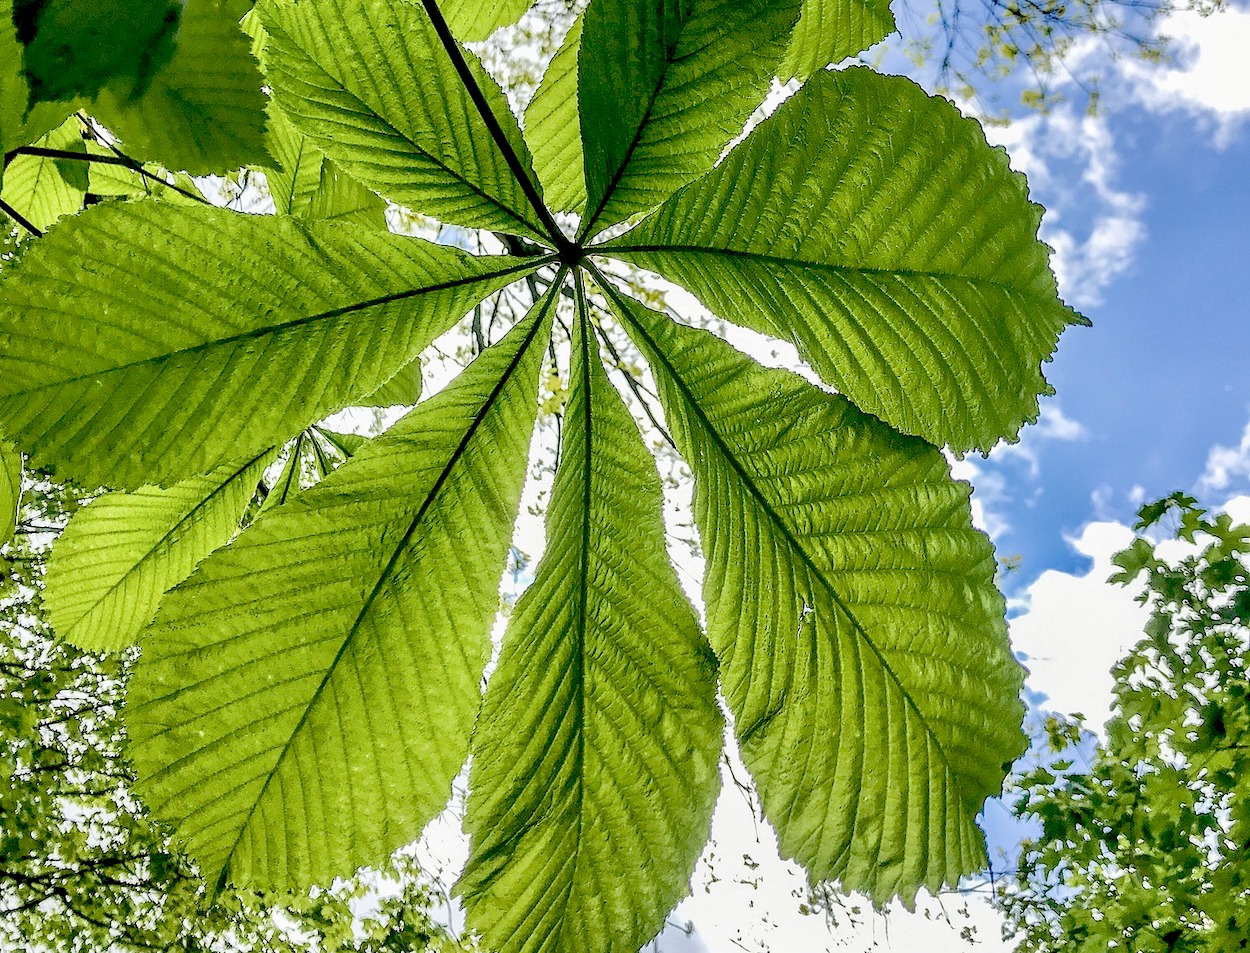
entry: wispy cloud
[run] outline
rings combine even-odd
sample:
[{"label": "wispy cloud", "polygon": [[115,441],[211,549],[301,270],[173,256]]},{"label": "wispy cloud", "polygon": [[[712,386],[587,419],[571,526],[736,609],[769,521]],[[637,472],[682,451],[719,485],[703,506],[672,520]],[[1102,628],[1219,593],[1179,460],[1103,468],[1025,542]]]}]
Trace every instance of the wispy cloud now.
[{"label": "wispy cloud", "polygon": [[1215,491],[1227,489],[1237,479],[1242,478],[1250,480],[1250,422],[1242,433],[1239,444],[1235,446],[1215,445],[1209,452],[1205,469],[1198,482],[1198,489],[1202,491]]},{"label": "wispy cloud", "polygon": [[[1048,208],[1040,235],[1054,250],[1052,262],[1064,298],[1078,308],[1100,305],[1105,289],[1131,266],[1136,248],[1147,235],[1141,218],[1145,207],[1144,196],[1121,189],[1117,185],[1119,157],[1105,116],[1084,115],[1068,104],[1046,114],[1031,114],[1005,126],[986,129],[990,140],[1009,149],[1013,166],[1029,176],[1032,195],[1044,201]],[[1079,175],[1072,174],[1073,165],[1080,169]]]}]

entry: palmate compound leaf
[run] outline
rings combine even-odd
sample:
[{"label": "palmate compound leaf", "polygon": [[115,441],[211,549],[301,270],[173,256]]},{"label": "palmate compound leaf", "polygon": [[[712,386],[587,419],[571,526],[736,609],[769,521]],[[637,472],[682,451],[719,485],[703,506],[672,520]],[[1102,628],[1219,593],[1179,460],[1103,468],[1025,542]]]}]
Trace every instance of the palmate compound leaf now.
[{"label": "palmate compound leaf", "polygon": [[764,99],[798,12],[799,0],[673,0],[641,3],[636,0],[594,0],[585,11],[578,57],[578,97],[585,166],[586,202],[580,234],[587,237],[640,211],[649,210],[712,167],[727,144],[741,132],[745,120]]},{"label": "palmate compound leaf", "polygon": [[607,380],[583,309],[575,335],[562,449],[548,519],[548,541],[534,581],[515,606],[474,734],[466,825],[471,837],[469,862],[457,890],[466,900],[469,927],[480,933],[487,948],[503,953],[608,951],[634,953],[662,928],[665,915],[684,895],[707,834],[717,790],[722,721],[715,700],[715,665],[710,651],[667,556],[657,470],[625,406]]},{"label": "palmate compound leaf", "polygon": [[147,486],[130,493],[112,493],[101,496],[73,516],[55,544],[48,566],[43,600],[57,636],[91,652],[113,652],[127,647],[155,614],[162,595],[187,577],[201,560],[231,540],[274,452],[267,449],[244,460],[227,463],[209,473],[165,488]]},{"label": "palmate compound leaf", "polygon": [[486,351],[450,386],[428,400],[316,486],[266,514],[165,598],[157,618],[141,638],[143,655],[129,689],[127,721],[140,796],[181,836],[209,879],[264,888],[302,888],[381,860],[416,836],[445,803],[466,755],[499,598],[498,588],[516,519],[537,405],[537,384],[555,296],[549,296],[500,342]]},{"label": "palmate compound leaf", "polygon": [[959,451],[990,448],[1037,414],[1037,394],[1050,392],[1040,370],[1065,326],[1083,320],[1059,301],[1046,247],[1035,238],[1041,210],[1028,202],[1024,178],[1010,170],[1005,152],[988,147],[980,127],[909,81],[855,68],[814,77],[710,173],[673,196],[640,226],[604,246],[604,251],[685,285],[722,318],[793,342],[818,374],[859,406],[897,428]]},{"label": "palmate compound leaf", "polygon": [[[329,0],[319,3],[266,0],[258,6],[267,36],[267,77],[278,105],[344,171],[391,200],[450,223],[543,238],[545,230],[526,189],[534,189],[529,154],[503,93],[470,53],[456,48],[488,112],[480,111],[423,4],[406,0]],[[492,122],[521,165],[514,170],[493,137]]]},{"label": "palmate compound leaf", "polygon": [[614,303],[652,369],[672,435],[695,476],[695,514],[706,558],[704,590],[709,638],[719,658],[721,687],[731,709],[744,760],[756,780],[765,814],[777,830],[782,854],[799,859],[813,879],[835,879],[882,902],[899,892],[908,900],[920,884],[934,889],[984,865],[983,839],[973,820],[986,797],[999,793],[1004,766],[1022,752],[1021,669],[1010,652],[990,541],[971,526],[967,485],[953,481],[941,452],[916,438],[906,437],[788,372],[764,369],[709,333],[687,329],[613,293]]},{"label": "palmate compound leaf", "polygon": [[388,381],[475,304],[538,262],[467,256],[451,248],[343,223],[300,223],[287,216],[250,216],[208,207],[180,208],[144,202],[98,206],[60,225],[37,243],[0,283],[0,416],[5,430],[40,463],[89,485],[132,486],[170,483],[284,442],[310,423],[374,391]]}]

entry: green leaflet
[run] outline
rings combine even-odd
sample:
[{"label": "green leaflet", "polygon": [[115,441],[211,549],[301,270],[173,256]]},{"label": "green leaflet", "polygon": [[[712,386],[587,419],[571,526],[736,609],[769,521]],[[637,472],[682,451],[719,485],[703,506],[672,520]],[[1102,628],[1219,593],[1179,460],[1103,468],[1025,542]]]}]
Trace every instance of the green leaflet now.
[{"label": "green leaflet", "polygon": [[562,453],[549,512],[547,546],[533,583],[515,606],[474,734],[466,828],[472,837],[469,862],[457,889],[466,902],[469,926],[481,934],[486,947],[501,953],[635,951],[659,931],[668,911],[684,896],[708,831],[719,782],[718,769],[722,724],[715,702],[715,663],[667,557],[658,474],[624,405],[606,379],[583,311],[574,350]]},{"label": "green leaflet", "polygon": [[261,513],[285,503],[299,494],[301,490],[301,477],[304,470],[306,458],[312,454],[313,442],[309,430],[300,433],[292,444],[279,476],[269,489],[260,508]]},{"label": "green leaflet", "polygon": [[24,143],[21,134],[28,102],[28,89],[24,78],[22,66],[22,47],[18,42],[12,16],[12,0],[0,0],[0,154]]},{"label": "green leaflet", "polygon": [[501,27],[515,23],[532,4],[534,0],[440,0],[439,6],[454,34],[463,42],[472,42],[486,39],[492,33]]},{"label": "green leaflet", "polygon": [[987,796],[999,793],[1004,765],[1023,751],[1021,671],[1007,644],[1003,601],[994,585],[995,564],[989,539],[971,527],[967,485],[953,481],[940,452],[861,413],[842,397],[822,393],[789,372],[763,369],[710,334],[683,327],[612,294],[653,371],[672,434],[695,476],[695,512],[706,558],[704,589],[709,631],[745,762],[757,781],[765,813],[777,830],[782,853],[802,862],[813,880],[834,879],[881,902],[898,892],[908,901],[921,883],[933,890],[984,864],[983,839],[973,820]]},{"label": "green leaflet", "polygon": [[341,223],[302,224],[288,217],[247,216],[209,207],[180,208],[144,202],[95,207],[60,226],[33,247],[0,285],[0,333],[7,347],[0,359],[0,421],[39,464],[52,464],[87,485],[131,486],[172,482],[281,443],[312,422],[379,388],[481,299],[544,260],[475,259],[443,246]]},{"label": "green leaflet", "polygon": [[421,360],[418,358],[399,370],[396,374],[377,389],[356,402],[358,406],[371,407],[387,407],[399,405],[416,405],[420,399],[423,384]]},{"label": "green leaflet", "polygon": [[230,3],[223,0],[187,0],[178,28],[176,48],[168,62],[145,85],[133,91],[108,85],[99,95],[90,111],[121,138],[128,153],[157,161],[168,168],[201,174],[225,171],[265,160],[265,99],[259,67],[251,51],[251,41],[242,31]]},{"label": "green leaflet", "polygon": [[895,23],[888,0],[803,0],[801,15],[777,75],[784,80],[795,78],[805,80],[828,65],[838,63],[867,49],[894,31]]},{"label": "green leaflet", "polygon": [[798,12],[799,0],[669,0],[641,3],[636,0],[595,0],[586,10],[579,59],[578,95],[585,156],[586,212],[580,232],[583,238],[661,203],[677,189],[708,171],[764,98]]},{"label": "green leaflet", "polygon": [[1082,320],[1058,300],[1045,246],[1035,239],[1041,210],[1028,202],[1024,178],[1010,170],[1005,152],[987,147],[979,126],[907,80],[852,69],[816,76],[709,174],[674,196],[632,232],[608,244],[605,251],[682,283],[722,318],[792,341],[820,375],[859,406],[901,430],[959,450],[988,449],[1037,415],[1037,394],[1050,392],[1038,366],[1052,354],[1063,327]]},{"label": "green leaflet", "polygon": [[583,17],[579,16],[573,23],[547,68],[525,113],[525,138],[532,152],[534,168],[543,187],[545,201],[551,210],[559,212],[581,211],[586,199],[586,192],[577,91],[578,74],[577,67],[582,29]]},{"label": "green leaflet", "polygon": [[21,455],[0,436],[0,547],[7,545],[14,537],[20,513],[23,468]]},{"label": "green leaflet", "polygon": [[499,230],[541,238],[545,233],[521,179],[533,180],[527,148],[503,95],[470,53],[463,53],[467,66],[512,154],[519,157],[520,169],[514,172],[474,102],[422,5],[401,0],[334,0],[313,4],[268,0],[258,7],[268,36],[268,79],[278,106],[346,172],[389,199],[454,224]]},{"label": "green leaflet", "polygon": [[[38,229],[45,230],[62,217],[76,213],[81,209],[88,185],[87,162],[18,154],[5,169],[1,198]],[[72,117],[33,144],[39,147],[84,154],[86,150],[77,118]]]},{"label": "green leaflet", "polygon": [[127,647],[155,614],[163,594],[188,576],[199,562],[231,539],[273,453],[266,450],[249,459],[225,464],[207,474],[164,488],[147,486],[130,493],[110,493],[99,498],[74,515],[56,543],[48,567],[44,601],[57,636],[91,652],[113,652]]},{"label": "green leaflet", "polygon": [[381,229],[386,228],[386,203],[374,193],[335,167],[309,138],[297,130],[275,105],[270,111],[269,149],[279,165],[263,169],[277,213],[294,215],[306,221],[323,220],[351,221]]},{"label": "green leaflet", "polygon": [[456,382],[426,402],[315,487],[267,513],[166,598],[158,617],[141,641],[145,651],[129,690],[128,725],[140,793],[158,816],[173,826],[212,883],[219,880],[270,888],[300,888],[381,860],[414,837],[443,806],[466,754],[498,601],[498,585],[516,518],[536,411],[537,382],[554,299],[550,297],[500,343],[484,352]]}]

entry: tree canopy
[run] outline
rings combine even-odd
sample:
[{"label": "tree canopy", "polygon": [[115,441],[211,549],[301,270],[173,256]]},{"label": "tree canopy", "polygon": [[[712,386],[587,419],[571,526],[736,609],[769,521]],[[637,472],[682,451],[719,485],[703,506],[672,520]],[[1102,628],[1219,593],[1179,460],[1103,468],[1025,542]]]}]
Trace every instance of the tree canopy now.
[{"label": "tree canopy", "polygon": [[[1152,610],[1144,637],[1115,668],[1115,708],[1102,740],[1090,735],[1077,720],[1053,718],[1047,726],[1050,755],[1014,784],[1017,815],[1039,826],[1023,845],[1018,873],[1002,899],[1011,934],[1034,951],[1112,950],[1220,953],[1245,950],[1250,932],[1250,892],[1245,857],[1250,838],[1250,682],[1246,677],[1250,615],[1250,526],[1234,524],[1228,514],[1211,515],[1191,497],[1178,493],[1142,508],[1136,540],[1114,559],[1120,570],[1113,579],[1123,584],[1145,583],[1140,598]],[[1160,541],[1146,535],[1167,528],[1170,532]]]},{"label": "tree canopy", "polygon": [[[637,950],[686,891],[717,797],[723,721],[717,690],[785,856],[880,901],[951,883],[985,863],[976,815],[1022,747],[1021,669],[1009,652],[992,551],[941,451],[987,450],[1036,417],[1042,372],[1064,327],[1083,320],[1060,302],[1024,180],[951,103],[868,69],[823,70],[891,30],[883,4],[808,0],[592,0],[553,58],[521,121],[467,42],[522,14],[526,4],[375,0],[150,3],[123,18],[73,0],[15,3],[1,80],[5,210],[32,236],[0,280],[0,427],[34,466],[102,495],[72,518],[53,551],[44,598],[59,635],[91,653],[139,647],[123,713],[139,796],[218,889],[300,890],[383,860],[422,833],[468,758],[470,859],[457,889],[483,942],[493,950]],[[545,364],[569,381],[543,557],[509,619],[486,686],[499,591],[523,491]],[[645,411],[690,466],[705,567],[700,621],[667,554],[660,482],[632,416]],[[793,343],[825,386],[770,368],[632,295],[623,267],[643,268],[689,290],[720,318]],[[519,287],[529,308],[451,383],[417,403],[421,353],[484,302]],[[307,473],[300,454],[333,452],[328,414],[374,403],[416,405],[386,432]],[[186,173],[263,170],[277,213],[259,217],[209,205]],[[386,229],[386,202],[478,234],[480,256]],[[741,137],[778,75],[801,80],[799,91]],[[625,351],[647,368],[622,397],[608,379]],[[98,30],[124,33],[98,57],[64,58]],[[100,170],[129,184],[95,188]]]}]

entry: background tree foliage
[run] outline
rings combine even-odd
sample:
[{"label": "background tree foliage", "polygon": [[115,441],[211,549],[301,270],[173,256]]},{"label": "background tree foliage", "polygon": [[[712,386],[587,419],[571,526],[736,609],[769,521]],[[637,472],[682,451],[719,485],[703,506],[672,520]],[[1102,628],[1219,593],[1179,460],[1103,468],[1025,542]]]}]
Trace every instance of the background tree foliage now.
[{"label": "background tree foliage", "polygon": [[[120,17],[67,0],[16,3],[0,72],[5,211],[35,239],[7,267],[0,293],[0,423],[35,465],[101,496],[72,518],[53,551],[43,600],[59,634],[91,653],[142,647],[123,708],[140,796],[206,874],[211,898],[241,887],[296,892],[383,860],[422,832],[470,753],[469,864],[458,887],[473,926],[491,949],[637,949],[687,889],[719,787],[723,692],[739,744],[784,851],[820,878],[885,899],[953,882],[985,860],[974,816],[1022,745],[1019,667],[1009,653],[989,540],[971,527],[966,485],[954,482],[939,448],[986,450],[1036,416],[1042,364],[1075,314],[1060,303],[1024,184],[973,123],[907,81],[862,69],[823,70],[889,33],[893,20],[880,2],[592,0],[556,53],[519,122],[503,91],[464,45],[521,16],[527,4],[381,0],[149,3]],[[509,621],[497,667],[481,691],[546,366],[568,385],[543,559]],[[621,265],[646,268],[687,287],[721,318],[792,342],[835,394],[751,359],[633,297]],[[642,413],[689,464],[706,567],[703,629],[666,555],[660,483],[630,413]],[[263,172],[276,214],[256,217],[210,206],[187,175],[243,166]],[[419,403],[421,353],[471,311],[480,355],[455,381]],[[387,201],[477,233],[477,257],[386,229]],[[417,406],[371,442],[327,430],[323,419],[344,407]],[[482,308],[517,285],[529,313],[495,336],[481,331]],[[780,75],[801,81],[800,90],[723,157]],[[134,855],[132,888],[168,871],[161,852]],[[626,361],[648,370],[626,378],[627,404],[607,376]],[[88,35],[101,50],[73,57]]]},{"label": "background tree foliage", "polygon": [[[1023,845],[1019,871],[1001,899],[1010,928],[1024,950],[1232,953],[1250,944],[1250,714],[1247,657],[1250,632],[1250,526],[1233,524],[1228,514],[1210,515],[1192,498],[1179,493],[1141,509],[1137,539],[1114,559],[1121,570],[1113,579],[1123,584],[1145,582],[1140,599],[1152,609],[1144,639],[1115,667],[1115,710],[1101,741],[1076,721],[1054,718],[1047,726],[1051,756],[1015,783],[1016,814],[1040,826],[1040,833]],[[1168,527],[1169,537],[1158,543],[1145,533]]]}]

